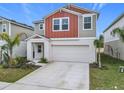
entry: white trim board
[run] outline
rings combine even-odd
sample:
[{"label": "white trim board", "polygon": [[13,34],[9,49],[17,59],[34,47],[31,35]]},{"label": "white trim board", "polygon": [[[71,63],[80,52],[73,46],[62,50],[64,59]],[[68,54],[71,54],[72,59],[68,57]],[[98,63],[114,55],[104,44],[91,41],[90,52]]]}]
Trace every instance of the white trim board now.
[{"label": "white trim board", "polygon": [[80,38],[49,38],[52,40],[74,40],[87,39],[93,39],[93,40],[97,38],[95,37],[82,37]]},{"label": "white trim board", "polygon": [[49,38],[45,38],[45,37],[38,34],[35,34],[30,37],[24,40],[27,41],[31,39],[36,36],[37,36],[44,39],[48,39]]}]

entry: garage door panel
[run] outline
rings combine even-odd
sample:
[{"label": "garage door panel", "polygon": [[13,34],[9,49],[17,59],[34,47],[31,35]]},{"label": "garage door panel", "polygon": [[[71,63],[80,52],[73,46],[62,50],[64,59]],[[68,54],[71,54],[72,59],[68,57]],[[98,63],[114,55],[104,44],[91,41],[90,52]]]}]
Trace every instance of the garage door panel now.
[{"label": "garage door panel", "polygon": [[53,55],[53,60],[56,61],[71,61],[72,63],[72,61],[87,62],[89,58],[88,54],[89,56],[89,46],[54,46],[52,47]]}]

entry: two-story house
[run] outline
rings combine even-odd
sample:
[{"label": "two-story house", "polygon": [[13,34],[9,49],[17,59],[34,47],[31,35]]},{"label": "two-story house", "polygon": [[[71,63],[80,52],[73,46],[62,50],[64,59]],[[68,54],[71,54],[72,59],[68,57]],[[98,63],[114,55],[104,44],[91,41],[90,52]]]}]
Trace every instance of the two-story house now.
[{"label": "two-story house", "polygon": [[121,14],[118,18],[113,21],[112,24],[111,24],[105,29],[103,33],[104,33],[104,44],[105,42],[104,49],[104,53],[110,55],[110,56],[118,58],[124,60],[124,44],[121,39],[119,35],[118,34],[114,34],[113,31],[113,30],[117,28],[124,29],[124,14]]},{"label": "two-story house", "polygon": [[[28,37],[32,36],[32,35],[34,32],[34,28],[31,26],[29,26],[25,24],[18,22],[14,20],[10,19],[0,16],[0,33],[7,33],[11,38],[15,37],[17,33],[24,33],[28,36],[22,36],[21,38],[21,42],[20,46],[15,47],[13,51],[14,52],[13,55],[14,57],[19,56],[26,56],[26,42],[24,40]],[[1,46],[6,43],[2,40],[0,40],[0,46]]]},{"label": "two-story house", "polygon": [[95,48],[93,43],[96,38],[96,22],[98,18],[98,14],[97,12],[86,9],[80,8],[74,5],[70,4],[55,11],[48,15],[43,18],[43,20],[38,20],[33,22],[35,26],[35,35],[32,36],[27,39],[27,59],[30,60],[36,61],[43,57],[48,59],[48,61],[57,61],[76,62],[95,62],[96,60],[96,55]]}]

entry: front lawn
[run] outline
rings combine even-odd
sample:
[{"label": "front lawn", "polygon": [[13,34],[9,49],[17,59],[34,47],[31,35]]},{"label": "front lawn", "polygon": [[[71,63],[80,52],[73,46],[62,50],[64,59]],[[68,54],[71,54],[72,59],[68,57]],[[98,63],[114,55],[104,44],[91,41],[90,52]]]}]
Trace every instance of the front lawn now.
[{"label": "front lawn", "polygon": [[106,66],[105,67],[105,69],[102,69],[102,70],[98,68],[96,68],[91,65],[90,66],[90,89],[94,89],[92,90],[97,89],[124,89],[124,73],[120,73],[119,70],[119,66],[123,65],[124,67],[124,61],[118,60],[109,56],[102,54],[102,60],[101,58],[102,62],[102,65]]},{"label": "front lawn", "polygon": [[21,69],[23,68],[3,68],[1,65],[0,67],[0,81],[7,82],[11,83],[16,81],[20,79],[26,75],[37,69],[38,67],[27,68],[23,69],[25,68]]}]

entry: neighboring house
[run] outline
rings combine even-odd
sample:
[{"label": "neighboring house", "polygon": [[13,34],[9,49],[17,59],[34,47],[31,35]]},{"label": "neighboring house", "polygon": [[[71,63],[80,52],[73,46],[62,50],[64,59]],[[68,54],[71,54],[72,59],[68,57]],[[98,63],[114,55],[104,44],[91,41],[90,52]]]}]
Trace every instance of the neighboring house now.
[{"label": "neighboring house", "polygon": [[[25,39],[29,37],[32,36],[33,32],[34,34],[34,28],[31,26],[29,26],[25,24],[17,22],[14,20],[13,20],[3,17],[0,16],[0,35],[2,33],[6,33],[11,37],[13,38],[14,37],[18,34],[16,33],[23,33],[27,34],[27,37],[25,36],[21,37],[21,42],[20,46],[16,47],[15,47],[13,51],[14,51],[14,57],[19,56],[26,56],[26,51],[27,53],[26,49],[27,51],[26,46],[26,42],[24,42]],[[5,42],[2,40],[0,40],[0,46],[2,46]]]},{"label": "neighboring house", "polygon": [[33,22],[35,26],[35,32],[36,34],[32,36],[27,39],[27,59],[30,60],[37,61],[41,58],[47,58],[49,62],[50,61],[55,61],[78,62],[95,62],[96,60],[96,55],[95,48],[93,43],[96,38],[96,22],[98,17],[98,13],[97,12],[81,8],[78,7],[71,4],[70,5],[63,7],[44,17],[43,20],[40,20]]},{"label": "neighboring house", "polygon": [[119,36],[120,35],[116,34],[114,36],[113,31],[115,28],[119,28],[124,29],[124,14],[121,15],[114,21],[112,23],[108,28],[107,27],[103,33],[104,33],[104,44],[105,42],[104,49],[104,53],[114,57],[119,58],[123,60],[124,60],[124,42],[121,41]]}]

